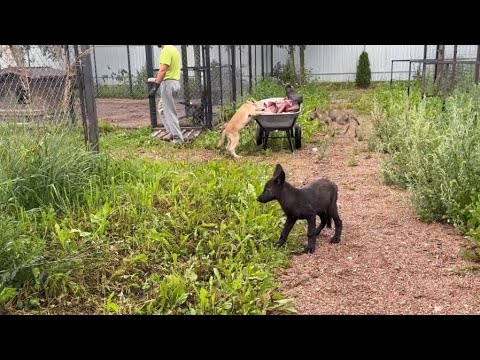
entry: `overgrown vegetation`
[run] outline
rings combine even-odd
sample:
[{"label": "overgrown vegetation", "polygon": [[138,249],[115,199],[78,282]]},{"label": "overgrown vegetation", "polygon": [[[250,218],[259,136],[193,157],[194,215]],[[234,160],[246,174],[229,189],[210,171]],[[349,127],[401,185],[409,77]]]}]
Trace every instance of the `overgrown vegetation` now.
[{"label": "overgrown vegetation", "polygon": [[[154,162],[144,159],[113,160],[106,154],[95,156],[81,149],[83,145],[78,129],[59,128],[35,132],[2,126],[0,164],[0,310],[9,313],[23,313],[206,314],[260,314],[269,311],[292,312],[291,303],[279,293],[273,275],[274,268],[286,264],[288,251],[299,245],[293,242],[289,250],[276,250],[273,246],[279,235],[282,218],[278,207],[260,204],[254,199],[272,172],[272,168],[253,163],[233,164],[227,161],[196,164],[167,161]],[[121,141],[115,130],[105,133],[105,138],[112,136]]]},{"label": "overgrown vegetation", "polygon": [[[410,192],[413,205],[418,214],[426,221],[448,221],[460,230],[473,238],[480,246],[480,123],[478,118],[480,110],[480,87],[474,86],[468,93],[457,90],[447,99],[445,112],[442,112],[442,98],[421,98],[417,86],[408,99],[403,88],[398,87],[388,91],[382,89],[375,92],[373,116],[375,131],[374,143],[371,147],[377,149],[386,155],[382,170],[382,174],[386,183],[407,188]],[[480,252],[477,246],[475,258],[480,259]]]}]

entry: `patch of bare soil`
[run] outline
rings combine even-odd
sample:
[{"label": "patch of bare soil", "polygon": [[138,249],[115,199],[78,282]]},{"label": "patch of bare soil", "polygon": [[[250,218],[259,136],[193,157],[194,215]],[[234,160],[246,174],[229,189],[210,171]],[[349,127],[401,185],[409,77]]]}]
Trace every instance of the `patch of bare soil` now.
[{"label": "patch of bare soil", "polygon": [[126,128],[138,128],[148,126],[150,125],[149,100],[147,99],[97,99],[96,102],[97,113],[98,117],[103,119],[112,124]]},{"label": "patch of bare soil", "polygon": [[[149,99],[97,99],[96,101],[97,113],[98,117],[114,125],[124,128],[140,128],[150,126],[151,122],[150,117]],[[177,103],[176,108],[179,118],[183,118],[185,115],[185,107],[183,104]],[[162,126],[161,115],[157,115],[157,121],[159,126]]]},{"label": "patch of bare soil", "polygon": [[[150,126],[151,122],[150,117],[149,99],[96,99],[97,116],[114,125],[124,128],[140,128]],[[176,105],[177,114],[180,121],[180,126],[192,126],[191,119],[185,119],[185,105],[178,103]],[[162,122],[161,115],[157,114],[157,120],[158,126],[162,126]],[[214,114],[218,113],[220,106],[213,106],[212,110]]]}]

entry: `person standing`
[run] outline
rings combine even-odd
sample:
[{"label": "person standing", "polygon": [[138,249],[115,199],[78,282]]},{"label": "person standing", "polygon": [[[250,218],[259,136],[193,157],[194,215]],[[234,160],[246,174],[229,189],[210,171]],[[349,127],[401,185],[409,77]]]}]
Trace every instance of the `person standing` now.
[{"label": "person standing", "polygon": [[149,93],[149,97],[155,97],[158,88],[160,87],[161,103],[163,107],[163,123],[166,129],[172,136],[172,142],[176,143],[180,142],[184,142],[183,136],[180,127],[175,103],[180,91],[181,56],[176,47],[172,45],[157,45],[161,50],[159,60],[159,70],[155,81]]}]

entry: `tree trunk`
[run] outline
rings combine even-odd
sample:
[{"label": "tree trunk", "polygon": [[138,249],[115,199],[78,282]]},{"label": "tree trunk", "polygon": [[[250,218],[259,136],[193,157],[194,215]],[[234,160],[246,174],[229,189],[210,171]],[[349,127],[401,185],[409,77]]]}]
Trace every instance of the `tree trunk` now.
[{"label": "tree trunk", "polygon": [[[441,89],[442,80],[443,74],[444,64],[435,64],[435,67],[434,82],[437,86],[438,89]],[[438,60],[444,60],[445,56],[445,45],[437,45],[436,58]]]},{"label": "tree trunk", "polygon": [[12,45],[2,45],[0,48],[0,57],[2,57],[6,65],[6,67],[17,67],[17,64],[11,48]]},{"label": "tree trunk", "polygon": [[29,82],[25,68],[24,50],[23,45],[8,45],[10,58],[9,58],[8,62],[13,65],[6,65],[19,68],[23,70],[19,76],[20,82],[20,87],[16,89],[17,97],[18,95],[17,102],[20,104],[27,104],[29,101],[31,93],[30,92]]},{"label": "tree trunk", "polygon": [[[452,68],[451,85],[452,90],[455,86],[456,80],[456,65],[457,64],[453,63]],[[454,45],[453,56],[453,61],[456,61],[457,57],[458,45]]]},{"label": "tree trunk", "polygon": [[293,74],[296,75],[295,62],[295,49],[294,45],[288,45],[289,47],[289,54],[291,61],[292,66]]},{"label": "tree trunk", "polygon": [[302,85],[305,81],[305,45],[301,45],[299,46],[300,54],[300,79]]},{"label": "tree trunk", "polygon": [[14,59],[15,65],[13,66],[20,67],[25,67],[24,50],[22,45],[8,45],[10,49],[12,55]]}]

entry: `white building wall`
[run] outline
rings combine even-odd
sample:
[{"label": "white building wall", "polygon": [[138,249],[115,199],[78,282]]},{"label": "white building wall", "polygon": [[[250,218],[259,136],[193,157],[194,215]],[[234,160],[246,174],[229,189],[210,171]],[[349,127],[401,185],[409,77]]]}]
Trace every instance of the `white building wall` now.
[{"label": "white building wall", "polygon": [[[390,80],[390,72],[393,59],[423,59],[424,45],[308,45],[305,52],[305,64],[311,71],[314,78],[320,81],[337,82],[354,81],[358,59],[362,51],[366,50],[369,55],[373,81],[385,81]],[[99,83],[111,84],[115,83],[115,76],[123,70],[128,71],[127,49],[125,45],[95,45],[95,56],[92,55],[92,63]],[[145,66],[145,45],[130,45],[130,64],[133,77]],[[230,55],[225,45],[213,45],[210,52],[212,60],[219,61],[219,50],[221,53],[222,65],[231,64]],[[252,67],[253,77],[261,77],[261,45],[252,45]],[[477,45],[458,45],[457,57],[475,59],[477,55]],[[406,79],[408,75],[408,62],[395,62],[394,67],[394,79]],[[31,57],[31,66],[45,66],[54,65],[53,61],[37,58],[41,56],[40,51],[34,51],[36,46],[32,46]],[[275,66],[279,62],[284,64],[289,56],[287,50],[273,46],[273,62]],[[242,78],[248,80],[248,46],[245,45],[241,53],[242,69]],[[264,69],[267,75],[270,69],[270,46],[266,46]],[[187,46],[188,66],[194,66],[193,46]],[[427,58],[434,58],[436,45],[428,45]],[[446,45],[446,58],[453,58],[453,45]],[[156,68],[160,50],[159,47],[154,47],[154,63]],[[299,56],[297,47],[295,62],[299,67]],[[237,46],[237,68],[239,67],[240,57]],[[413,70],[420,64],[412,64]],[[180,51],[181,45],[175,45]],[[0,67],[3,62],[0,58]]]}]

